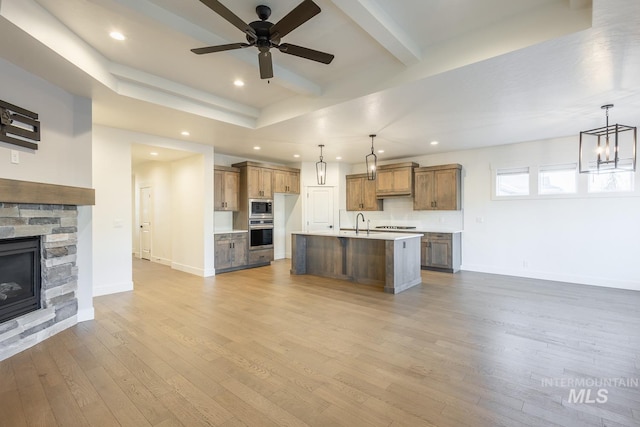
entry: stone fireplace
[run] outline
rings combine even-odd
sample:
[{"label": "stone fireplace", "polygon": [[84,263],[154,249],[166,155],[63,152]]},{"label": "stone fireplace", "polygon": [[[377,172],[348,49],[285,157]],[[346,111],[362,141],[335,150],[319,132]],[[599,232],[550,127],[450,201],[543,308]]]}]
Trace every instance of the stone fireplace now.
[{"label": "stone fireplace", "polygon": [[[0,360],[10,357],[77,323],[78,302],[76,294],[78,285],[77,252],[77,205],[93,204],[94,194],[92,189],[81,189],[0,179]],[[22,259],[23,264],[38,263],[30,274],[38,275],[33,281],[39,288],[32,291],[35,301],[25,302],[26,309],[18,314],[9,310],[3,310],[3,301],[15,300],[20,292],[32,293],[26,290],[29,272],[17,272],[14,268]],[[86,190],[80,198],[73,196],[75,190]],[[3,256],[2,247],[10,249]],[[70,194],[64,189],[73,189]],[[21,203],[25,199],[30,203]],[[41,199],[40,203],[32,202]],[[51,203],[58,200],[62,203]]]},{"label": "stone fireplace", "polygon": [[41,271],[40,267],[41,261],[40,237],[25,237],[27,238],[0,239],[0,323],[2,323],[41,308]]}]

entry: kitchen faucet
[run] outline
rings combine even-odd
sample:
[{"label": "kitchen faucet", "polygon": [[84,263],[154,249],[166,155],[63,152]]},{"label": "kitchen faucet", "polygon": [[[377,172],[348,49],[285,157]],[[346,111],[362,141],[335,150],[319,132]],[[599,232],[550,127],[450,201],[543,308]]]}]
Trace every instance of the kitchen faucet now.
[{"label": "kitchen faucet", "polygon": [[361,212],[357,214],[356,219],[356,235],[360,234],[359,233],[358,217],[362,217],[362,222],[365,222],[365,219],[363,213],[361,213]]}]

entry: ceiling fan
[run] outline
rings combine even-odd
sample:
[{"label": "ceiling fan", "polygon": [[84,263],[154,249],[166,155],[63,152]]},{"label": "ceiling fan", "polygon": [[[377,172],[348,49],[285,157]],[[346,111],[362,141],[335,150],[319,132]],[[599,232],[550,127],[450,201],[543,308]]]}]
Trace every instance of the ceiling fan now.
[{"label": "ceiling fan", "polygon": [[304,0],[279,21],[275,24],[267,21],[272,12],[268,6],[260,5],[256,7],[256,12],[260,20],[247,24],[217,0],[199,0],[204,4],[246,34],[247,43],[236,43],[191,49],[194,54],[204,54],[244,48],[254,46],[258,48],[259,67],[261,79],[268,79],[273,77],[273,67],[270,49],[277,48],[280,52],[323,63],[328,65],[334,59],[334,55],[287,43],[280,44],[280,39],[322,11],[312,0]]}]

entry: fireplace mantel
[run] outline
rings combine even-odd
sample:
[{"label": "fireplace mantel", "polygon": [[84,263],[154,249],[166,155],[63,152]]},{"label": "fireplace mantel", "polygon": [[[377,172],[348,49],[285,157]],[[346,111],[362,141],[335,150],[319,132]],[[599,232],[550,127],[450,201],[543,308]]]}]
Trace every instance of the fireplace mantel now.
[{"label": "fireplace mantel", "polygon": [[95,205],[95,190],[90,188],[75,187],[6,179],[0,178],[0,202],[11,203],[31,203],[61,205],[74,205],[78,206],[91,205]]}]

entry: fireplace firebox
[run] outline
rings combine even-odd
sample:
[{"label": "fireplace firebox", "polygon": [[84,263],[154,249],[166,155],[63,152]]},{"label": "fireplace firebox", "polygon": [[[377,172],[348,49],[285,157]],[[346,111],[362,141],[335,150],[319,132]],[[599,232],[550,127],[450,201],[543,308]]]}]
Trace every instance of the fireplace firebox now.
[{"label": "fireplace firebox", "polygon": [[0,323],[39,309],[41,305],[41,266],[40,237],[6,239],[0,240]]}]

